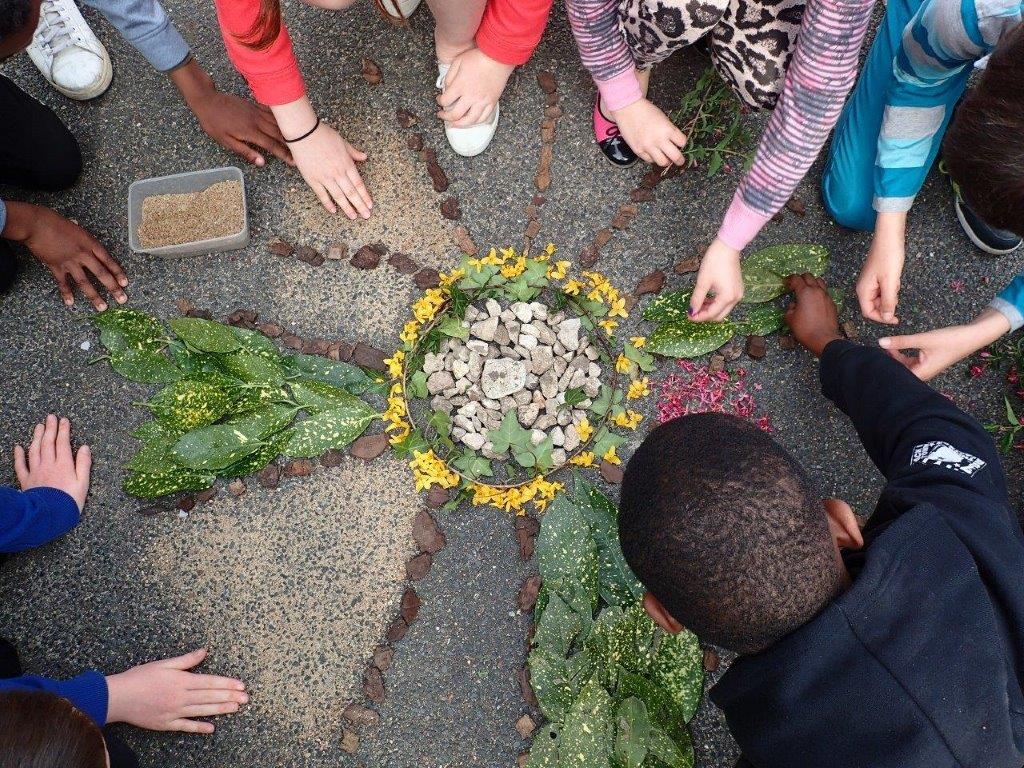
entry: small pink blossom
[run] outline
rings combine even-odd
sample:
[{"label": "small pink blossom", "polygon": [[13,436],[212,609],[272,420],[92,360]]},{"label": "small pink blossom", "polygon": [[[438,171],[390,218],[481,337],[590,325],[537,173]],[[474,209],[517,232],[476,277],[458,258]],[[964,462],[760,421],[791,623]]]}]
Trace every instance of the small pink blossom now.
[{"label": "small pink blossom", "polygon": [[955,293],[959,293],[963,292],[966,286],[966,282],[962,279],[955,279],[950,282],[950,286],[951,290]]},{"label": "small pink blossom", "polygon": [[975,364],[971,366],[970,365],[969,374],[971,378],[977,378],[984,374],[985,370],[984,366],[977,364]]},{"label": "small pink blossom", "polygon": [[[707,366],[701,366],[689,360],[678,360],[677,365],[681,372],[669,374],[659,385],[659,400],[657,404],[657,417],[660,424],[686,414],[707,412],[724,413],[753,420],[758,427],[767,432],[771,431],[771,422],[768,414],[758,414],[755,399],[746,384],[747,370],[738,367],[732,374],[725,371],[712,373]],[[754,384],[753,389],[760,391],[763,385]]]}]

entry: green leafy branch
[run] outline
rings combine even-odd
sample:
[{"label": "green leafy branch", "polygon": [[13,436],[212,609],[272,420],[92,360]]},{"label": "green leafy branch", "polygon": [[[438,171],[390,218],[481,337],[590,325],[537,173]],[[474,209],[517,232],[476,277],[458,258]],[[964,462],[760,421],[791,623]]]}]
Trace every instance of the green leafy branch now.
[{"label": "green leafy branch", "polygon": [[744,124],[745,109],[713,68],[709,67],[698,80],[694,87],[683,96],[680,106],[668,116],[687,137],[687,145],[681,150],[688,168],[707,163],[707,178],[717,174],[729,158],[733,158],[746,167],[752,159],[750,151],[753,139]]}]

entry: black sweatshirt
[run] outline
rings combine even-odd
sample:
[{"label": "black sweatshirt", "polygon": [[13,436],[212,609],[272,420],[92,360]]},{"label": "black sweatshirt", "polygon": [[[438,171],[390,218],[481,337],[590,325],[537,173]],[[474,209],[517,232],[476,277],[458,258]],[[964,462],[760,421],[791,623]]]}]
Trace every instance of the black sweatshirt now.
[{"label": "black sweatshirt", "polygon": [[835,340],[823,352],[820,369],[823,393],[850,417],[868,453],[888,481],[864,531],[865,547],[846,561],[854,578],[850,587],[809,622],[762,653],[738,659],[711,692],[747,760],[757,768],[1022,768],[1024,753],[1024,536],[1010,505],[997,450],[982,426],[878,349]]}]

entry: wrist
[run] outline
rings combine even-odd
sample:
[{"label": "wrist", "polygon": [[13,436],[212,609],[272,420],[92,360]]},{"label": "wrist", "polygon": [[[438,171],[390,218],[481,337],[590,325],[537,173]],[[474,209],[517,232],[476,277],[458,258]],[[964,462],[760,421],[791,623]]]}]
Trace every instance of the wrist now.
[{"label": "wrist", "polygon": [[121,674],[105,675],[108,693],[107,718],[107,724],[122,722],[127,722],[124,707],[124,691],[123,678]]},{"label": "wrist", "polygon": [[289,104],[270,106],[282,135],[288,139],[303,135],[312,129],[317,121],[318,117],[307,97],[303,96]]},{"label": "wrist", "polygon": [[874,231],[874,238],[877,240],[882,239],[892,242],[897,240],[902,244],[905,238],[907,214],[904,210],[897,212],[885,212],[877,213]]},{"label": "wrist", "polygon": [[23,242],[29,238],[33,230],[33,224],[44,209],[33,204],[17,201],[5,201],[6,217],[3,229],[0,233],[2,238],[19,242]]},{"label": "wrist", "polygon": [[994,307],[986,307],[967,327],[971,329],[970,337],[976,339],[977,349],[984,347],[1000,338],[1012,329],[1011,322],[1004,314]]},{"label": "wrist", "polygon": [[815,357],[820,358],[826,348],[833,342],[847,338],[837,329],[821,332],[809,338],[804,344],[806,347]]},{"label": "wrist", "polygon": [[190,107],[203,97],[217,91],[216,86],[212,78],[198,63],[194,58],[189,57],[186,62],[168,73],[169,77]]}]

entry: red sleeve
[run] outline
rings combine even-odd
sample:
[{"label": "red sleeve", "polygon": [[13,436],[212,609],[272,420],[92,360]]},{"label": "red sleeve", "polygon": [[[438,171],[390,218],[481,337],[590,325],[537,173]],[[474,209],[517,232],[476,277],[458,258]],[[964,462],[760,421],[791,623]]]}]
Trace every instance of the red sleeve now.
[{"label": "red sleeve", "polygon": [[481,23],[476,35],[477,46],[489,57],[504,64],[513,65],[525,64],[532,55],[540,40],[548,20],[553,0],[488,0]]},{"label": "red sleeve", "polygon": [[256,100],[261,103],[270,106],[290,103],[304,95],[305,89],[287,30],[283,23],[276,39],[267,49],[255,50],[244,45],[240,39],[252,26],[258,15],[260,4],[259,0],[215,0],[218,19],[229,58],[240,73],[245,77]]}]

